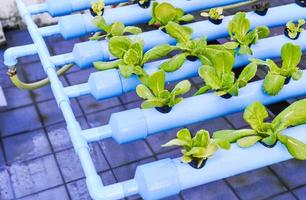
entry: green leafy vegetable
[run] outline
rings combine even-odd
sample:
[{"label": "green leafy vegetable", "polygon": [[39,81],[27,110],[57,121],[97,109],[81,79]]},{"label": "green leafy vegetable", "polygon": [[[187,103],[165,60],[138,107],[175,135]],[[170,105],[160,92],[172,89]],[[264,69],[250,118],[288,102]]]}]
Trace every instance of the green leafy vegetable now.
[{"label": "green leafy vegetable", "polygon": [[211,19],[218,20],[222,19],[225,17],[221,14],[223,13],[223,8],[211,8],[208,13],[206,12],[202,12],[200,15],[204,17],[210,17]]},{"label": "green leafy vegetable", "polygon": [[183,22],[189,22],[193,20],[195,18],[190,14],[184,15],[184,11],[183,10],[179,8],[175,8],[174,6],[169,3],[165,2],[160,3],[156,2],[154,2],[152,8],[152,18],[149,23],[149,25],[158,24],[159,24],[161,28],[162,28],[168,24],[170,22],[178,22],[176,23]]},{"label": "green leafy vegetable", "polygon": [[93,13],[97,16],[101,16],[103,13],[103,12],[105,5],[104,0],[99,0],[96,2],[92,1],[91,4],[91,9]]},{"label": "green leafy vegetable", "polygon": [[181,159],[182,162],[187,163],[194,161],[197,163],[197,167],[199,168],[203,162],[205,160],[212,156],[219,148],[225,149],[226,150],[230,149],[230,143],[225,140],[221,139],[211,139],[209,133],[209,132],[203,129],[199,130],[193,138],[189,130],[185,128],[177,132],[177,138],[176,138],[172,140],[161,146],[163,147],[180,146],[182,147],[182,153],[183,155]]},{"label": "green leafy vegetable", "polygon": [[229,42],[223,45],[207,45],[206,37],[201,38],[191,39],[193,31],[190,27],[182,26],[173,22],[169,22],[166,26],[167,33],[172,37],[178,41],[174,49],[175,50],[180,50],[180,53],[170,59],[161,65],[160,64],[160,68],[167,72],[172,72],[177,70],[185,63],[186,59],[192,57],[199,58],[203,64],[211,64],[211,59],[217,52],[221,52],[225,51],[234,53],[233,50],[235,47],[231,46]]},{"label": "green leafy vegetable", "polygon": [[293,39],[297,38],[298,34],[304,31],[303,27],[301,27],[305,24],[305,20],[303,19],[299,19],[297,24],[297,26],[294,22],[290,21],[286,24],[286,29],[288,32],[288,36],[292,39]]},{"label": "green leafy vegetable", "polygon": [[269,116],[267,111],[265,107],[259,102],[255,102],[246,108],[243,116],[245,120],[250,126],[253,129],[231,130],[224,130],[218,131],[213,134],[213,139],[220,139],[225,140],[231,143],[237,142],[239,146],[244,148],[252,146],[259,141],[269,146],[273,146],[278,141],[285,145],[291,155],[297,159],[302,160],[306,160],[306,144],[305,144],[298,140],[289,136],[283,135],[281,132],[289,127],[294,126],[301,125],[306,123],[306,100],[297,101],[292,104],[275,117],[271,123],[266,122],[266,120]]},{"label": "green leafy vegetable", "polygon": [[94,62],[93,65],[99,70],[106,70],[114,68],[119,68],[121,75],[126,78],[130,77],[133,74],[138,75],[145,84],[148,74],[142,68],[145,63],[165,56],[176,48],[167,44],[163,44],[155,47],[144,53],[143,48],[143,40],[133,40],[126,36],[114,36],[109,41],[109,50],[112,55],[118,59],[118,60],[106,62]]},{"label": "green leafy vegetable", "polygon": [[233,71],[232,71],[234,63],[234,56],[228,52],[224,51],[216,53],[214,59],[212,59],[212,65],[205,65],[199,68],[199,73],[200,77],[204,80],[205,84],[202,88],[201,87],[195,95],[199,95],[205,93],[209,90],[213,90],[217,92],[217,95],[223,96],[221,95],[229,94],[233,96],[237,96],[239,92],[239,88],[245,87],[248,82],[256,75],[257,65],[252,63],[246,66],[241,73],[235,82],[235,75]]},{"label": "green leafy vegetable", "polygon": [[288,43],[284,45],[283,46],[281,50],[282,64],[281,68],[273,61],[269,59],[265,61],[264,61],[257,59],[250,59],[252,62],[258,65],[264,65],[268,67],[269,71],[265,79],[263,84],[263,88],[266,93],[270,95],[274,95],[278,94],[283,87],[287,78],[293,78],[293,80],[298,80],[302,77],[302,73],[303,74],[301,70],[299,70],[298,64],[299,64],[302,56],[302,52],[300,46],[292,44],[293,43]]},{"label": "green leafy vegetable", "polygon": [[147,83],[146,85],[142,84],[141,84],[136,87],[136,92],[138,96],[146,100],[142,103],[141,107],[145,109],[147,108],[160,107],[166,107],[164,106],[173,107],[184,99],[181,97],[177,97],[177,96],[182,95],[186,93],[190,90],[191,86],[190,82],[186,80],[179,82],[174,88],[171,92],[165,89],[165,73],[163,70],[159,70],[148,77]]},{"label": "green leafy vegetable", "polygon": [[121,22],[115,22],[109,25],[107,25],[105,19],[101,16],[96,16],[95,18],[94,16],[93,22],[99,29],[104,31],[106,33],[100,32],[95,33],[91,38],[90,36],[90,40],[99,40],[105,37],[105,38],[109,39],[115,36],[122,36],[127,33],[132,34],[138,34],[142,32],[143,31],[139,28],[134,26],[126,26]]},{"label": "green leafy vegetable", "polygon": [[229,23],[228,27],[228,31],[231,38],[234,42],[236,42],[239,47],[238,55],[239,54],[252,54],[252,50],[250,48],[251,45],[257,43],[258,40],[269,36],[270,32],[269,28],[266,26],[261,26],[257,27],[251,31],[250,30],[250,22],[246,17],[246,13],[242,12],[238,12]]}]

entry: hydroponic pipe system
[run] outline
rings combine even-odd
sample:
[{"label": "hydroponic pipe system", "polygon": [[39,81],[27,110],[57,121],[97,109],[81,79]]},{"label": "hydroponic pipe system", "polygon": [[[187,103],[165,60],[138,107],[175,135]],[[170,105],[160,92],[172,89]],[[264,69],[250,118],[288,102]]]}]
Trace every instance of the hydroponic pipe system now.
[{"label": "hydroponic pipe system", "polygon": [[[109,125],[86,130],[83,132],[73,113],[68,96],[65,94],[63,86],[57,75],[55,66],[50,56],[46,45],[37,27],[33,21],[30,14],[24,4],[21,0],[16,0],[18,9],[21,15],[25,21],[34,44],[31,50],[31,55],[36,50],[42,63],[44,70],[51,82],[51,87],[58,105],[62,111],[67,124],[69,134],[74,147],[78,155],[86,177],[86,182],[91,197],[96,200],[113,199],[118,199],[139,193],[144,199],[157,199],[176,194],[181,190],[240,173],[289,159],[291,157],[282,145],[278,144],[274,149],[268,149],[260,145],[256,145],[248,149],[241,149],[234,145],[230,151],[223,151],[217,152],[213,158],[209,159],[205,168],[198,170],[192,168],[185,164],[180,163],[179,159],[166,159],[141,166],[137,168],[135,178],[130,180],[106,186],[104,186],[94,167],[93,162],[89,153],[88,143],[86,139],[91,140],[93,134],[99,134],[103,133],[113,137],[113,130],[109,129]],[[225,111],[221,111],[220,105],[215,105],[218,110],[212,113],[219,115],[242,109],[237,104],[248,101],[254,96],[253,100],[260,100],[265,104],[267,104],[304,94],[306,93],[304,87],[298,87],[306,84],[305,71],[303,78],[298,81],[293,81],[282,90],[278,96],[270,97],[262,93],[261,87],[262,81],[251,83],[247,87],[240,90],[240,96],[226,100],[211,94],[207,94],[187,99],[173,108],[173,112],[182,113],[181,106],[192,105],[195,103],[202,103],[197,99],[202,98],[206,102],[219,102],[223,101],[226,106],[224,107]],[[167,116],[168,114],[158,116],[154,109],[149,109],[145,111],[134,109],[125,112],[131,112],[135,111],[134,119],[141,123],[134,129],[145,131],[152,133],[161,129],[166,129],[177,125],[173,121],[170,126],[163,124],[157,124],[161,117]],[[305,126],[302,126],[289,129],[284,132],[306,143],[306,138],[305,134],[300,134],[305,131]],[[17,63],[17,58],[24,53],[24,49],[14,53],[12,48],[5,58],[6,63],[11,67]],[[124,119],[124,112],[112,115],[113,126],[122,129],[115,124],[121,125],[120,119]],[[189,122],[192,123],[192,120],[197,120],[197,116],[201,111],[193,113]],[[141,120],[149,120],[150,124],[145,126],[148,130],[142,129],[143,123]],[[135,139],[144,137],[143,133],[138,132],[132,136]],[[258,158],[251,161],[248,159],[250,156]],[[225,169],[217,168],[224,165],[228,166]],[[231,105],[236,108],[230,109]],[[255,94],[247,91],[254,91]],[[186,116],[186,111],[182,114]],[[143,117],[143,115],[153,115]]]},{"label": "hydroponic pipe system", "polygon": [[[65,87],[64,90],[68,97],[72,98],[84,95],[92,95],[98,100],[106,99],[112,97],[121,95],[128,92],[133,91],[140,82],[137,76],[132,76],[128,78],[125,78],[120,75],[118,70],[114,69],[110,70],[95,72],[90,74],[88,82],[86,83]],[[303,52],[306,52],[306,33],[301,33],[299,39],[295,40],[292,40],[283,35],[262,39],[255,44],[251,46],[252,51],[254,55],[237,55],[235,59],[235,63],[234,67],[241,67],[249,63],[249,58],[253,57],[264,60],[269,58],[271,59],[279,57],[281,52],[280,50],[283,45],[289,42],[291,42],[297,45],[301,46]],[[168,82],[177,81],[193,77],[198,75],[198,69],[202,64],[199,60],[194,62],[186,61],[180,69],[174,72],[166,73],[166,81]],[[149,75],[158,70],[159,66],[168,60],[166,59],[145,64],[144,67],[145,70]]]},{"label": "hydroponic pipe system", "polygon": [[[91,5],[92,0],[46,0],[44,3],[36,4],[29,6],[28,6],[27,10],[28,10],[30,14],[38,14],[42,13],[47,12],[53,17],[55,17],[70,14],[74,12],[83,10],[88,9],[92,6]],[[120,3],[129,1],[127,0],[106,0],[104,1],[105,5],[111,5]]]},{"label": "hydroponic pipe system", "polygon": [[[65,64],[73,62],[81,68],[84,68],[92,66],[92,63],[96,61],[106,61],[114,59],[112,55],[108,52],[108,43],[107,39],[102,41],[89,41],[75,44],[73,51],[70,53],[57,56],[52,58],[52,62],[57,66],[61,66]],[[271,27],[280,26],[285,24],[291,20],[306,19],[306,9],[296,5],[297,4],[290,4],[288,5],[280,6],[278,7],[270,8],[266,16],[260,16],[252,12],[248,12],[246,16],[250,20],[252,29],[258,26],[265,25]],[[234,16],[226,16],[220,25],[215,25],[207,20],[189,24],[185,26],[191,27],[194,31],[192,37],[195,38],[200,38],[206,35],[208,40],[212,40],[220,38],[227,37],[228,33],[227,29],[228,23],[232,18]],[[172,44],[176,44],[176,40],[175,40],[168,35],[159,30],[155,30],[136,35],[129,36],[132,38],[142,38],[144,41],[144,47],[145,51],[146,51],[154,47],[154,46],[166,43]],[[286,13],[286,15],[282,15],[281,19],[278,13]],[[290,12],[286,11],[290,10]]]},{"label": "hydroponic pipe system", "polygon": [[[60,34],[66,39],[82,36],[100,30],[92,23],[93,17],[89,14],[76,14],[59,18],[58,24],[41,28],[40,31],[43,36],[48,36],[54,34]],[[134,5],[125,6],[112,9],[106,10],[103,17],[109,25],[110,24],[116,21],[120,21],[126,25],[130,25],[144,23],[148,22],[152,16],[152,3],[150,8],[144,9],[140,7],[136,4],[132,4]],[[167,2],[171,4],[175,7],[181,8],[187,13],[191,12],[210,8],[217,7],[229,4],[242,2],[247,0],[194,0],[190,1],[182,0],[157,0],[157,2]],[[76,22],[78,23],[71,23]]]},{"label": "hydroponic pipe system", "polygon": [[[70,53],[59,55],[51,57],[51,60],[54,65],[58,67],[62,66],[66,64],[74,63],[81,68],[91,67],[94,61],[107,61],[114,58],[111,55],[108,50],[108,42],[105,40],[102,41],[88,41],[75,44],[72,52]],[[306,18],[305,8],[300,7],[295,4],[291,4],[282,6],[270,8],[266,16],[262,17],[252,12],[246,13],[251,22],[251,29],[261,25],[266,25],[270,27],[278,26],[286,24],[290,20],[297,20],[302,18]],[[186,25],[194,29],[193,38],[201,37],[205,35],[208,40],[212,40],[228,36],[227,27],[228,23],[232,18],[233,16],[224,17],[223,23],[219,25],[214,25],[207,20]],[[177,43],[174,39],[161,31],[155,30],[129,37],[138,37],[144,40],[144,47],[146,51],[157,45],[165,43],[173,44]],[[34,54],[27,54],[26,51],[30,45],[26,45],[21,47],[10,47],[5,53],[5,64],[8,66],[16,65],[18,57]],[[277,13],[284,13],[288,10],[292,10],[281,18]]]},{"label": "hydroponic pipe system", "polygon": [[180,103],[173,107],[173,109],[168,114],[162,114],[154,108],[150,109],[143,109],[137,108],[112,114],[107,125],[84,131],[83,136],[88,142],[92,142],[111,137],[121,144],[144,138],[150,135],[175,128],[189,125],[197,122],[204,121],[221,116],[237,112],[243,111],[244,108],[255,101],[258,101],[266,105],[295,97],[301,96],[306,94],[306,87],[298,87],[302,85],[306,85],[306,71],[303,71],[303,77],[298,81],[291,81],[290,84],[286,85],[277,96],[270,96],[263,92],[262,86],[264,81],[256,81],[248,84],[245,88],[240,88],[238,96],[234,96],[229,99],[222,98],[213,93],[209,93],[201,95],[186,98]]}]

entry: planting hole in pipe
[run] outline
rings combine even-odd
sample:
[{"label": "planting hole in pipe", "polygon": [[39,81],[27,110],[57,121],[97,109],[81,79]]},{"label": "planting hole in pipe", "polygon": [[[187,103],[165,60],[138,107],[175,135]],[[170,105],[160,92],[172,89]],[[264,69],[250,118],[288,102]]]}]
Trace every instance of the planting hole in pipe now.
[{"label": "planting hole in pipe", "polygon": [[145,9],[149,8],[151,4],[151,0],[137,0],[137,4],[142,8]]},{"label": "planting hole in pipe", "polygon": [[261,15],[259,16],[264,16],[266,15],[268,10],[270,6],[270,3],[266,1],[265,2],[261,2],[252,6],[252,8],[256,14]]},{"label": "planting hole in pipe", "polygon": [[266,143],[261,140],[260,142],[259,140],[259,143],[268,148],[272,148],[275,147],[278,141],[276,139],[275,143],[274,143],[271,145],[266,144]]},{"label": "planting hole in pipe", "polygon": [[291,37],[289,34],[289,31],[287,27],[285,27],[284,31],[284,35],[290,39],[293,40],[297,40],[299,38],[300,34],[300,32],[297,33],[295,37]]},{"label": "planting hole in pipe", "polygon": [[306,0],[295,0],[296,4],[302,7],[306,7]]},{"label": "planting hole in pipe", "polygon": [[208,17],[208,20],[212,23],[216,25],[217,25],[221,24],[224,18],[223,14],[222,16],[223,10],[223,8],[213,8],[208,11],[210,12],[202,12],[200,15],[204,17]]},{"label": "planting hole in pipe", "polygon": [[199,57],[190,55],[186,57],[186,59],[192,62],[194,62],[198,60],[198,58]]},{"label": "planting hole in pipe", "polygon": [[198,166],[198,161],[194,160],[193,160],[189,163],[188,163],[192,168],[196,169],[200,169],[204,167],[205,166],[208,159],[207,157],[205,160],[204,159],[200,166]]},{"label": "planting hole in pipe", "polygon": [[162,107],[155,107],[155,109],[159,112],[163,114],[169,113],[172,109],[173,108],[168,106],[164,106]]}]

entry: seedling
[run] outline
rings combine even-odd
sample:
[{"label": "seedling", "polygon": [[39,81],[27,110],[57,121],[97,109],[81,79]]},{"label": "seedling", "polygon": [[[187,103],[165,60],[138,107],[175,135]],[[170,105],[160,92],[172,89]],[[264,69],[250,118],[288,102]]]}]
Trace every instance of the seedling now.
[{"label": "seedling", "polygon": [[139,28],[134,26],[126,26],[121,22],[115,22],[109,25],[106,24],[105,19],[101,16],[96,16],[93,20],[93,22],[99,29],[104,31],[105,33],[105,34],[101,32],[95,33],[91,38],[90,36],[90,40],[99,40],[103,38],[105,38],[109,39],[115,36],[122,36],[127,33],[132,34],[138,34],[142,32],[143,31]]},{"label": "seedling", "polygon": [[91,4],[91,8],[90,10],[92,15],[95,16],[102,16],[104,12],[105,5],[104,0],[97,0],[97,2],[92,1]]},{"label": "seedling", "polygon": [[272,60],[268,59],[264,61],[257,59],[250,59],[252,62],[258,65],[263,65],[268,67],[269,71],[265,78],[264,82],[263,83],[263,88],[266,93],[273,96],[278,94],[281,90],[285,84],[289,83],[289,82],[291,78],[294,80],[298,80],[302,77],[303,73],[300,69],[299,71],[298,63],[299,65],[302,55],[302,51],[300,46],[292,44],[293,43],[288,43],[282,46],[281,52],[282,62],[282,66],[280,67]]},{"label": "seedling", "polygon": [[294,22],[290,21],[286,24],[286,27],[284,33],[287,37],[293,40],[299,39],[298,38],[301,32],[305,31],[304,30],[302,26],[305,24],[305,20],[303,19],[299,19],[297,24],[297,26]]},{"label": "seedling", "polygon": [[210,64],[210,57],[217,52],[222,51],[233,51],[229,44],[223,45],[207,45],[206,37],[201,38],[191,39],[193,30],[189,27],[183,26],[173,22],[169,22],[166,26],[167,33],[172,37],[178,41],[174,49],[177,50],[181,50],[178,54],[167,61],[160,65],[160,68],[167,72],[172,72],[178,70],[185,62],[187,58],[190,61],[195,61],[199,58],[203,64]]},{"label": "seedling", "polygon": [[304,99],[296,102],[292,104],[275,117],[271,123],[265,122],[269,116],[267,111],[263,105],[259,102],[255,102],[246,108],[243,116],[245,121],[250,125],[251,129],[231,130],[226,130],[218,131],[213,134],[213,139],[221,139],[226,140],[231,143],[237,142],[238,146],[245,148],[250,147],[259,142],[260,142],[265,146],[269,148],[273,148],[279,140],[283,145],[285,145],[290,154],[295,158],[301,160],[306,160],[306,145],[300,141],[287,135],[283,135],[281,132],[291,126],[296,126],[301,125],[306,123],[306,100]]},{"label": "seedling", "polygon": [[106,70],[114,68],[119,68],[120,74],[125,78],[127,78],[134,74],[139,76],[140,80],[144,83],[146,82],[147,74],[142,68],[145,63],[165,56],[170,52],[173,51],[173,47],[167,44],[163,44],[155,47],[145,53],[143,49],[143,40],[137,39],[133,40],[126,36],[114,36],[109,41],[109,51],[114,57],[118,58],[118,60],[106,62],[94,62],[93,65],[99,70]]},{"label": "seedling", "polygon": [[150,4],[151,4],[151,0],[137,0],[138,5],[142,8],[149,8]]},{"label": "seedling", "polygon": [[147,83],[146,85],[142,84],[138,85],[136,88],[136,92],[138,96],[146,100],[142,103],[141,107],[144,109],[151,108],[155,107],[158,111],[162,113],[166,113],[170,112],[171,108],[182,101],[183,99],[182,97],[178,97],[176,96],[182,95],[186,93],[190,90],[191,86],[190,82],[187,80],[182,81],[177,84],[171,92],[165,89],[165,73],[163,70],[159,70],[148,77]]},{"label": "seedling", "polygon": [[212,65],[205,65],[199,68],[198,72],[200,76],[204,81],[205,85],[198,90],[195,95],[203,94],[210,90],[215,90],[217,95],[225,98],[229,98],[232,96],[237,96],[239,93],[239,89],[246,86],[249,81],[256,75],[257,65],[253,63],[251,63],[245,67],[235,82],[235,75],[233,71],[232,71],[234,63],[234,56],[228,52],[224,51],[222,52],[218,52],[212,60]]},{"label": "seedling", "polygon": [[203,129],[199,130],[193,138],[189,130],[186,128],[177,132],[177,138],[174,139],[163,145],[161,147],[182,146],[182,151],[181,151],[183,155],[181,159],[182,163],[187,163],[194,168],[203,168],[208,158],[212,157],[215,152],[220,148],[227,150],[231,147],[230,143],[225,140],[221,139],[211,139],[208,131]]},{"label": "seedling", "polygon": [[208,17],[209,21],[217,25],[217,24],[221,24],[224,17],[222,14],[223,12],[223,8],[214,8],[210,9],[208,13],[206,12],[202,12],[200,15],[204,17]]},{"label": "seedling", "polygon": [[261,16],[265,16],[270,6],[270,3],[267,1],[262,1],[264,2],[260,2],[252,6],[253,9],[255,13]]},{"label": "seedling", "polygon": [[304,0],[295,0],[296,4],[297,4],[302,7],[306,7],[306,1]]},{"label": "seedling", "polygon": [[194,20],[194,16],[190,14],[184,15],[184,11],[183,10],[179,8],[175,8],[174,6],[169,3],[165,2],[161,3],[154,2],[152,8],[152,18],[149,23],[149,25],[159,24],[161,30],[163,28],[170,22],[174,22],[178,23],[183,22],[190,22],[190,21]]},{"label": "seedling", "polygon": [[252,51],[250,47],[253,44],[257,43],[258,40],[269,36],[270,32],[269,28],[266,26],[259,26],[252,30],[250,30],[250,21],[246,18],[246,14],[243,12],[238,12],[229,23],[228,27],[228,31],[231,38],[236,44],[239,49],[238,54],[252,54]]}]

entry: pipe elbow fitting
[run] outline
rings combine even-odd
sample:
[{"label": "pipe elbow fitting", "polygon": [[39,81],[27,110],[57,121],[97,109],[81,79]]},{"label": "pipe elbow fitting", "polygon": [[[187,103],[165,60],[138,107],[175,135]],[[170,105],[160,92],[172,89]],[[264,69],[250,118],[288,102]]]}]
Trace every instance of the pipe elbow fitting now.
[{"label": "pipe elbow fitting", "polygon": [[17,58],[21,57],[35,54],[37,53],[37,49],[35,44],[30,44],[32,45],[28,45],[15,47],[8,48],[4,53],[4,64],[9,67],[15,66],[18,62]]}]

